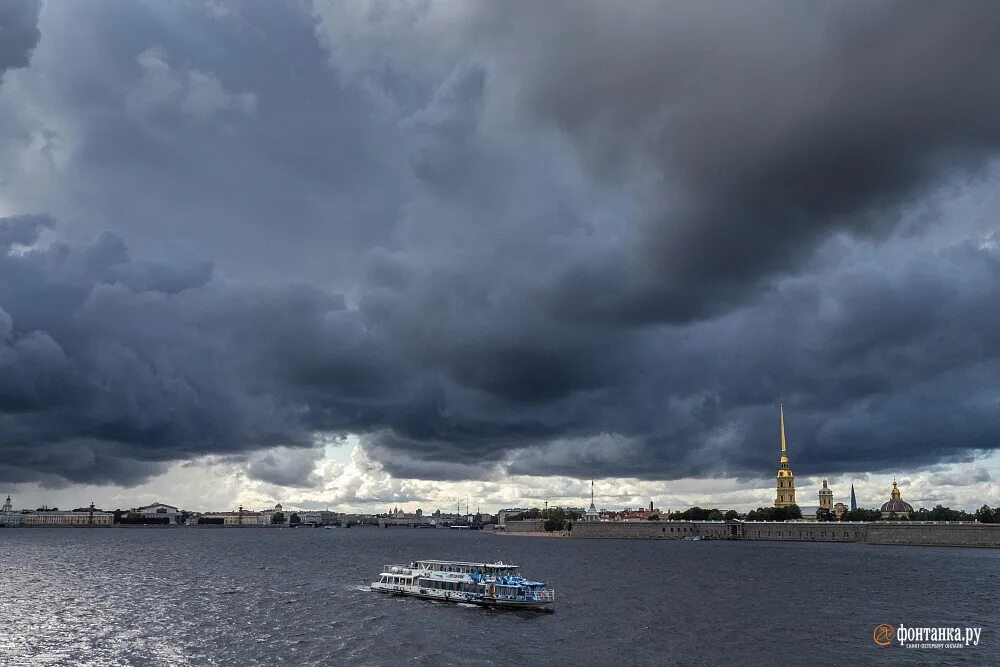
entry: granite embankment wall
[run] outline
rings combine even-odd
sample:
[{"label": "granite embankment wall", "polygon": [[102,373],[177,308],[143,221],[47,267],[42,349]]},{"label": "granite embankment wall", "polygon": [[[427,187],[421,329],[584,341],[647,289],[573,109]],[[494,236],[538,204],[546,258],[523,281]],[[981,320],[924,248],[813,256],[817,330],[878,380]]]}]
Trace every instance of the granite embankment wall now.
[{"label": "granite embankment wall", "polygon": [[[636,522],[574,522],[569,533],[569,537],[580,538],[655,539],[679,539],[707,534],[697,532],[697,522],[655,521]],[[705,526],[718,526],[721,530],[716,534],[721,537],[726,525],[722,523],[705,524]]]},{"label": "granite embankment wall", "polygon": [[825,522],[749,522],[742,524],[742,534],[740,539],[757,540],[806,541],[866,542],[868,524],[864,522],[847,522],[843,523]]},{"label": "granite embankment wall", "polygon": [[955,546],[1000,547],[1000,524],[951,523],[899,522],[891,523],[873,523],[868,525],[867,542],[875,544],[942,545]]},{"label": "granite embankment wall", "polygon": [[662,539],[682,539],[694,536],[713,539],[727,539],[795,541],[864,542],[875,544],[1000,547],[1000,524],[908,522],[786,522],[746,522],[742,523],[661,521],[663,522],[618,522],[574,523],[568,536],[575,538]]},{"label": "granite embankment wall", "polygon": [[544,520],[540,519],[534,520],[506,521],[505,524],[505,530],[512,533],[517,532],[544,532]]}]

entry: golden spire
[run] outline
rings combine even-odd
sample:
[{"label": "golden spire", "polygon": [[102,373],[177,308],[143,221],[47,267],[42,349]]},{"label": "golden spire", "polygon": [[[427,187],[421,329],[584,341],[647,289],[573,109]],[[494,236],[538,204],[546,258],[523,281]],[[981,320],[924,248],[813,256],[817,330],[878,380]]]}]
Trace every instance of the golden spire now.
[{"label": "golden spire", "polygon": [[783,404],[779,401],[779,422],[781,445],[781,452],[779,462],[779,468],[777,472],[777,481],[775,507],[786,507],[795,504],[795,491],[794,476],[790,468],[787,452],[787,443],[785,431],[783,411]]},{"label": "golden spire", "polygon": [[787,452],[786,440],[784,424],[783,415],[783,405],[779,402],[780,425],[781,447],[782,453]]}]

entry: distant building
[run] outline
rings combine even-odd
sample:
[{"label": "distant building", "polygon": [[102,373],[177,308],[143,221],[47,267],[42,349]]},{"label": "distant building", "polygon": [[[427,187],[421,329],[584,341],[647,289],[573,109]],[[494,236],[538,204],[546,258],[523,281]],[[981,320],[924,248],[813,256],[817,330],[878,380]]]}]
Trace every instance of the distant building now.
[{"label": "distant building", "polygon": [[898,489],[896,481],[894,479],[891,493],[890,500],[881,506],[881,510],[882,518],[908,518],[913,511],[912,505],[901,500],[901,494]]},{"label": "distant building", "polygon": [[229,512],[211,512],[200,515],[199,519],[203,520],[207,519],[211,521],[221,519],[224,526],[248,526],[269,525],[269,516],[262,512],[245,511],[241,504],[237,511]]},{"label": "distant building", "polygon": [[[264,523],[269,524],[288,524],[290,517],[283,512],[283,506],[278,502],[273,509],[266,509],[262,511],[262,515],[264,515]],[[275,520],[275,516],[279,517],[277,521]]]},{"label": "distant building", "polygon": [[600,515],[596,508],[594,500],[594,483],[592,479],[591,486],[591,502],[584,515],[582,520],[586,522],[595,522],[600,521]]},{"label": "distant building", "polygon": [[819,492],[819,508],[833,511],[833,491],[828,487],[828,483],[827,479],[822,479],[822,487]]},{"label": "distant building", "polygon": [[779,416],[781,451],[779,462],[779,469],[776,476],[777,480],[775,507],[785,507],[796,504],[794,475],[790,468],[788,455],[783,416],[783,407],[779,402]]},{"label": "distant building", "polygon": [[833,492],[828,486],[828,480],[823,478],[821,487],[818,494],[819,501],[819,505],[815,506],[806,506],[800,507],[801,514],[803,520],[812,521],[818,520],[819,510],[827,510],[833,513]]},{"label": "distant building", "polygon": [[137,514],[145,517],[156,518],[167,518],[170,525],[175,525],[181,522],[182,512],[176,507],[160,503],[156,503],[146,506],[137,508],[131,511],[130,514]]},{"label": "distant building", "polygon": [[10,496],[8,495],[4,504],[0,510],[0,525],[13,527],[21,524],[21,514],[13,510]]},{"label": "distant building", "polygon": [[[497,516],[497,522],[499,526],[504,527],[506,524],[506,518],[509,516],[517,515],[527,511],[527,508],[509,508],[505,509],[499,509]],[[434,513],[436,517],[441,517],[440,510]]]},{"label": "distant building", "polygon": [[73,527],[96,526],[112,526],[114,521],[114,513],[96,509],[92,503],[88,509],[69,511],[47,510],[26,511],[20,514],[20,524],[26,526],[58,526]]},{"label": "distant building", "polygon": [[339,522],[339,515],[334,512],[323,510],[297,511],[301,523],[305,525],[317,526],[334,524]]},{"label": "distant building", "polygon": [[843,503],[839,502],[834,505],[833,511],[835,519],[839,521],[848,510],[847,506]]},{"label": "distant building", "polygon": [[803,520],[810,521],[817,521],[818,517],[818,510],[821,508],[818,506],[801,506],[800,509],[801,515]]},{"label": "distant building", "polygon": [[857,504],[854,486],[852,482],[851,488],[850,511],[854,511],[858,509]]}]

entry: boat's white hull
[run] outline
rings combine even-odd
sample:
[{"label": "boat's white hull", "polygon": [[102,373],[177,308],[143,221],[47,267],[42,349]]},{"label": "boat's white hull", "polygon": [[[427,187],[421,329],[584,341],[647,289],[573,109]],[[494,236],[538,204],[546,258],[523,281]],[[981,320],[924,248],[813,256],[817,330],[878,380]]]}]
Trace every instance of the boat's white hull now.
[{"label": "boat's white hull", "polygon": [[374,584],[370,586],[373,591],[400,596],[406,596],[438,601],[479,605],[484,606],[521,609],[550,612],[554,611],[554,600],[526,600],[508,599],[466,592],[454,591],[438,591],[416,587],[378,584]]}]

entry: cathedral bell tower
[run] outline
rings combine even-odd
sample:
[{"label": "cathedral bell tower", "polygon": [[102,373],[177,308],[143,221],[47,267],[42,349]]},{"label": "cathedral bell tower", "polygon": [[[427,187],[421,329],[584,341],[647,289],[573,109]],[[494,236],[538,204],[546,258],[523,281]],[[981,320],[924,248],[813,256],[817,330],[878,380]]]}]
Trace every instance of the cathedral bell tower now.
[{"label": "cathedral bell tower", "polygon": [[819,492],[819,508],[833,511],[834,507],[833,502],[833,492],[828,486],[828,479],[822,479],[822,487]]},{"label": "cathedral bell tower", "polygon": [[794,475],[789,466],[789,460],[787,454],[787,447],[783,415],[783,406],[779,402],[779,421],[780,431],[781,453],[779,461],[779,468],[777,474],[777,481],[775,507],[785,507],[796,504],[795,495]]}]

